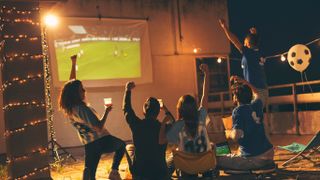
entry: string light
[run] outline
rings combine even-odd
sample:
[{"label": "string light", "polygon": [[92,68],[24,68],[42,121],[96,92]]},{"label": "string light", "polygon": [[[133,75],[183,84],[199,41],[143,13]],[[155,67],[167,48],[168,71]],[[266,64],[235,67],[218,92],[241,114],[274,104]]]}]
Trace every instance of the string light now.
[{"label": "string light", "polygon": [[[287,53],[288,55],[288,52],[284,52],[284,53],[274,55],[265,57],[265,59],[268,59],[281,57],[281,59],[283,62],[282,58],[283,60],[282,56],[286,55]],[[320,41],[320,38],[316,38],[318,39],[315,39],[305,44],[307,46],[315,43],[319,41]]]},{"label": "string light", "polygon": [[[34,168],[34,169],[33,171],[28,173],[25,175],[21,176],[17,178],[14,179],[16,180],[27,179],[33,177],[31,176],[35,176],[39,171],[41,173],[45,171],[47,171],[51,168],[48,166],[46,166],[42,168]],[[9,179],[12,179],[12,177],[9,177]]]},{"label": "string light", "polygon": [[21,102],[8,103],[10,104],[8,104],[3,106],[3,110],[5,111],[15,108],[26,106],[42,107],[44,107],[47,105],[43,102],[38,102],[34,100],[31,101]]},{"label": "string light", "polygon": [[26,160],[32,158],[32,156],[34,156],[36,154],[45,154],[48,150],[49,149],[45,147],[45,149],[43,146],[42,148],[38,148],[31,151],[31,153],[29,153],[22,155],[14,157],[12,157],[6,160],[8,161],[5,161],[9,164],[17,161]]},{"label": "string light", "polygon": [[197,48],[194,48],[193,51],[193,53],[197,53],[198,52]]},{"label": "string light", "polygon": [[282,62],[286,61],[286,57],[283,55],[281,55],[281,60]]},{"label": "string light", "polygon": [[4,23],[25,23],[38,26],[41,24],[37,21],[33,21],[32,19],[24,18],[11,19],[7,18],[6,19],[2,18],[1,21]]},{"label": "string light", "polygon": [[4,35],[3,38],[6,39],[15,39],[17,41],[18,38],[18,41],[25,39],[27,39],[31,41],[34,41],[39,40],[39,36],[29,36],[25,34],[16,35],[12,35],[13,34],[9,35]]},{"label": "string light", "polygon": [[50,87],[51,81],[50,64],[48,52],[48,46],[46,36],[47,38],[46,31],[46,25],[42,30],[42,35],[41,33],[42,41],[43,63],[44,68],[45,86],[46,107],[46,112],[48,120],[49,131],[51,140],[50,141],[52,152],[55,155],[54,159],[56,164],[57,162],[59,165],[62,161],[59,155],[58,149],[56,141],[56,136],[53,124],[53,110]]},{"label": "string light", "polygon": [[28,55],[22,54],[15,53],[15,54],[7,56],[6,55],[2,64],[8,61],[21,60],[30,60],[28,59],[35,60],[42,60],[43,57],[42,54],[35,55],[31,55],[27,54]]},{"label": "string light", "polygon": [[18,84],[22,85],[20,84],[25,84],[31,81],[37,80],[42,78],[43,76],[42,74],[39,74],[35,75],[29,75],[25,78],[21,78],[17,77],[14,78],[10,81],[5,81],[2,86],[2,90],[5,91],[8,87],[18,83]]},{"label": "string light", "polygon": [[29,122],[24,124],[23,127],[14,129],[12,130],[6,130],[4,134],[5,137],[8,137],[17,133],[19,133],[24,132],[27,128],[36,126],[37,125],[41,123],[47,122],[47,119],[43,120],[37,120]]}]

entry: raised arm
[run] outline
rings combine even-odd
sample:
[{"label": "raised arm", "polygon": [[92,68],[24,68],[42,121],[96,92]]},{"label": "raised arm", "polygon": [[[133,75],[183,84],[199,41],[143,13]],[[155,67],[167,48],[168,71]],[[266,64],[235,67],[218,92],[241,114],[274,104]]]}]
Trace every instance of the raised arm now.
[{"label": "raised arm", "polygon": [[207,109],[208,107],[208,101],[209,85],[209,79],[210,81],[209,76],[210,76],[209,73],[208,65],[204,64],[201,64],[200,66],[200,70],[204,73],[203,90],[200,104],[200,108],[201,106]]},{"label": "raised arm", "polygon": [[168,142],[166,136],[166,124],[169,122],[173,123],[175,122],[175,118],[173,116],[170,112],[164,104],[162,109],[164,110],[166,116],[165,117],[161,123],[161,125],[159,135],[159,144],[166,144]]},{"label": "raised arm", "polygon": [[70,75],[69,80],[74,79],[76,79],[76,67],[77,55],[74,55],[70,57],[72,62],[72,65]]},{"label": "raised arm", "polygon": [[231,32],[225,23],[225,20],[223,19],[219,19],[220,26],[221,26],[224,31],[224,32],[231,43],[238,49],[241,54],[242,52],[243,46],[241,42],[239,41],[238,37]]},{"label": "raised arm", "polygon": [[135,87],[135,83],[131,81],[132,82],[127,82],[126,87],[125,85],[125,90],[123,102],[123,109],[125,117],[128,123],[131,124],[134,119],[138,119],[138,118],[135,114],[135,113],[132,108],[131,101],[131,90]]},{"label": "raised arm", "polygon": [[231,83],[240,83],[248,85],[251,89],[253,93],[254,97],[259,98],[258,96],[258,92],[256,88],[250,83],[244,79],[238,76],[231,76],[230,79]]},{"label": "raised arm", "polygon": [[101,130],[105,125],[106,121],[106,120],[110,111],[112,110],[112,105],[108,105],[105,109],[104,115],[103,116],[100,120],[100,124],[99,122]]}]

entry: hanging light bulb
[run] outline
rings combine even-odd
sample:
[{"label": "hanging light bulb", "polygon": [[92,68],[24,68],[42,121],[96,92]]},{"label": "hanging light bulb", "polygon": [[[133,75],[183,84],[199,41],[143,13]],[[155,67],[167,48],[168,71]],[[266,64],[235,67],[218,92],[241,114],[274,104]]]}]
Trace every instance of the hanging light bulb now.
[{"label": "hanging light bulb", "polygon": [[217,60],[218,63],[221,63],[222,62],[222,58],[219,57]]},{"label": "hanging light bulb", "polygon": [[194,48],[193,51],[193,53],[198,53],[198,49],[196,48]]},{"label": "hanging light bulb", "polygon": [[281,60],[282,62],[286,61],[286,57],[283,55],[281,55]]}]

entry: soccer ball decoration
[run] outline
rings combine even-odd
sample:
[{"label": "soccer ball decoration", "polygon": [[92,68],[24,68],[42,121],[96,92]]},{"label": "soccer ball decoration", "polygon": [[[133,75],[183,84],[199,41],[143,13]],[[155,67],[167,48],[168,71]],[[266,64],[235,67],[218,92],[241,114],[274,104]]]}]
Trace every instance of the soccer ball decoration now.
[{"label": "soccer ball decoration", "polygon": [[302,72],[309,66],[311,57],[311,53],[310,49],[306,46],[301,44],[297,44],[290,48],[290,49],[287,56],[289,65],[294,69],[297,71]]}]

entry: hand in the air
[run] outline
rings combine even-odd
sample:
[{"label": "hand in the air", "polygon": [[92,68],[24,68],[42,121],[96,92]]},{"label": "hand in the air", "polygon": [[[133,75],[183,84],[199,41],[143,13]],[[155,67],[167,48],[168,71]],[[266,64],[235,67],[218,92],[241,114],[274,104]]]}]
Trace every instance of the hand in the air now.
[{"label": "hand in the air", "polygon": [[74,55],[70,57],[71,60],[73,64],[76,64],[77,59],[77,55]]},{"label": "hand in the air", "polygon": [[126,86],[126,90],[130,90],[129,91],[133,89],[134,87],[135,89],[135,83],[132,81],[128,82],[127,82]]}]

